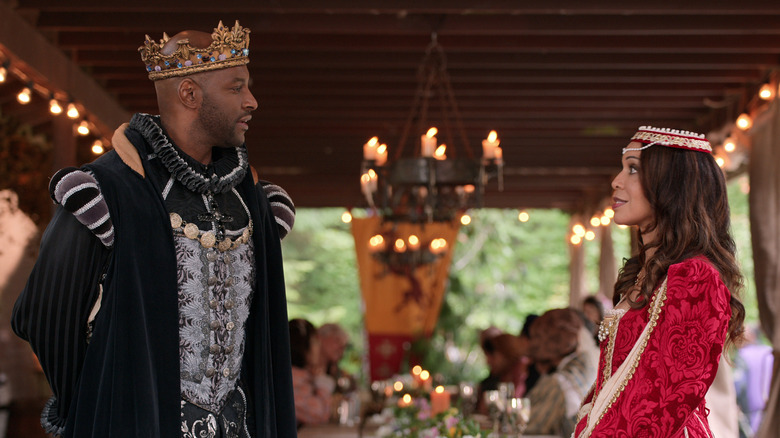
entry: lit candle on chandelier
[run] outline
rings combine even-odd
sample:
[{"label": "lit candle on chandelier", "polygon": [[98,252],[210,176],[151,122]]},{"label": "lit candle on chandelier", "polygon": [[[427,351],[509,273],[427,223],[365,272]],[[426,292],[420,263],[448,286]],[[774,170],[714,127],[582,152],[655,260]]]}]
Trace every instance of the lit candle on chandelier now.
[{"label": "lit candle on chandelier", "polygon": [[437,140],[435,136],[438,131],[436,127],[431,127],[426,134],[421,137],[421,155],[424,157],[432,157],[434,153],[436,146]]},{"label": "lit candle on chandelier", "polygon": [[415,235],[410,235],[408,239],[408,248],[413,251],[419,250],[420,246],[420,239]]},{"label": "lit candle on chandelier", "polygon": [[437,147],[434,153],[434,158],[438,160],[446,160],[446,144],[441,144],[441,145]]},{"label": "lit candle on chandelier", "polygon": [[487,138],[482,141],[483,151],[483,158],[490,159],[496,158],[496,150],[501,142],[497,137],[497,133],[495,130],[491,130]]},{"label": "lit candle on chandelier", "polygon": [[369,239],[369,251],[376,252],[381,251],[385,249],[385,241],[382,235],[377,234],[373,236]]},{"label": "lit candle on chandelier", "polygon": [[377,157],[377,149],[378,137],[374,136],[363,146],[364,160],[375,160]]},{"label": "lit candle on chandelier", "polygon": [[429,246],[430,246],[431,252],[435,254],[439,254],[445,251],[446,251],[447,243],[445,239],[443,238],[439,238],[432,240]]},{"label": "lit candle on chandelier", "polygon": [[503,157],[502,148],[498,147],[496,147],[494,151],[495,160],[497,164],[503,164]]},{"label": "lit candle on chandelier", "polygon": [[387,145],[385,144],[381,144],[381,145],[377,147],[376,154],[376,160],[375,162],[376,166],[384,166],[387,161],[388,155]]}]

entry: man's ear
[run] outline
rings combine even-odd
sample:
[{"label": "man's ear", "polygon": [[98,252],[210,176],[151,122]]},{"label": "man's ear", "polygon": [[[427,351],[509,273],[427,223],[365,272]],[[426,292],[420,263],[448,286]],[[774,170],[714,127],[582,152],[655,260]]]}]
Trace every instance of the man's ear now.
[{"label": "man's ear", "polygon": [[178,90],[178,96],[183,105],[188,108],[195,109],[199,106],[202,100],[202,90],[199,84],[194,81],[190,78],[185,78],[179,83]]}]

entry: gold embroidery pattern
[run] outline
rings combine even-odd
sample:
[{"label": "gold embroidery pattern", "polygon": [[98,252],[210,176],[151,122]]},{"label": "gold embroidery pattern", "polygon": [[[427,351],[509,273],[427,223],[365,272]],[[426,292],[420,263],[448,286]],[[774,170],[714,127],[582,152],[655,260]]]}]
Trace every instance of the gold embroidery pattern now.
[{"label": "gold embroidery pattern", "polygon": [[[656,326],[666,299],[667,283],[668,278],[665,278],[663,283],[659,289],[649,311],[650,317],[648,322],[649,326],[647,335],[643,339],[635,361],[631,364],[630,369],[624,379],[619,385],[606,407],[593,425],[594,430],[606,413],[622,393],[628,383],[632,379],[650,337]],[[610,336],[608,347],[608,356],[605,362],[605,378],[602,384],[602,389],[607,380],[611,375],[612,361],[614,350],[614,342],[615,335]],[[593,403],[599,394],[594,393],[591,405],[591,411],[588,416],[592,413]],[[585,438],[581,435],[580,438]]]}]

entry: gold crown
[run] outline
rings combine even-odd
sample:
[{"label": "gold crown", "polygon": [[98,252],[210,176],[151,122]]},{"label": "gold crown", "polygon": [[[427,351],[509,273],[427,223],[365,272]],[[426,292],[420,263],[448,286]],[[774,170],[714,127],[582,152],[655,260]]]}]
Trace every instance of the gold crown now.
[{"label": "gold crown", "polygon": [[249,60],[249,29],[240,26],[237,19],[232,29],[227,28],[220,22],[212,34],[212,42],[207,48],[198,48],[190,45],[189,39],[185,38],[179,41],[176,51],[168,55],[162,53],[162,49],[170,39],[165,32],[159,44],[155,42],[147,35],[144,45],[138,49],[149,73],[149,78],[154,81],[171,77],[184,76],[199,72],[221,69],[247,64]]}]

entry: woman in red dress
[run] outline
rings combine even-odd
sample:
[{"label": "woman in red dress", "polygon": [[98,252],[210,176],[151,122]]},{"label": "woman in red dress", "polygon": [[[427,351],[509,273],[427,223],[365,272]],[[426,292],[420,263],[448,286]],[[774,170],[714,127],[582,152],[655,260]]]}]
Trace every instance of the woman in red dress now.
[{"label": "woman in red dress", "polygon": [[615,286],[616,308],[607,314],[600,328],[601,354],[596,382],[583,402],[573,437],[711,437],[704,397],[715,376],[723,348],[741,336],[744,308],[738,299],[743,281],[735,257],[735,244],[730,234],[730,217],[724,175],[714,160],[709,142],[701,134],[642,126],[623,150],[622,170],[613,181],[614,221],[619,224],[637,226],[639,233],[639,253],[624,263]]}]

